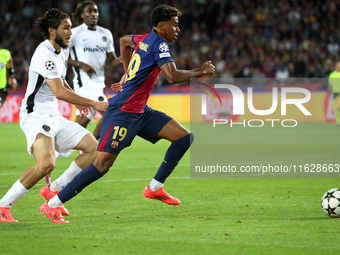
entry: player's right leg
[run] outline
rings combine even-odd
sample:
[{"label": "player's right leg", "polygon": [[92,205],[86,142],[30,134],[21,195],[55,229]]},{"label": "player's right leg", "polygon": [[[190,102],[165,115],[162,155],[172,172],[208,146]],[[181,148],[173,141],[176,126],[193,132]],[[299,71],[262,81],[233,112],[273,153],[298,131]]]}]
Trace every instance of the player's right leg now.
[{"label": "player's right leg", "polygon": [[27,193],[29,189],[33,186],[48,173],[50,173],[55,167],[54,141],[52,138],[39,133],[36,138],[32,146],[32,153],[36,160],[36,164],[24,171],[20,177],[8,191],[0,201],[0,221],[5,222],[13,222],[14,220],[10,212],[12,205]]}]

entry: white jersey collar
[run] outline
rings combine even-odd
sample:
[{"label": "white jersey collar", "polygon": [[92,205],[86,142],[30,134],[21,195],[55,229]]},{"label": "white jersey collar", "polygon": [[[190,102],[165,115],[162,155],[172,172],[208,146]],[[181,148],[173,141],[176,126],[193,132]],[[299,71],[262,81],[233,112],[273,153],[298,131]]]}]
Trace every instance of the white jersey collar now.
[{"label": "white jersey collar", "polygon": [[47,38],[45,41],[45,43],[46,47],[56,55],[60,54],[61,50],[59,52],[57,51],[56,50]]}]

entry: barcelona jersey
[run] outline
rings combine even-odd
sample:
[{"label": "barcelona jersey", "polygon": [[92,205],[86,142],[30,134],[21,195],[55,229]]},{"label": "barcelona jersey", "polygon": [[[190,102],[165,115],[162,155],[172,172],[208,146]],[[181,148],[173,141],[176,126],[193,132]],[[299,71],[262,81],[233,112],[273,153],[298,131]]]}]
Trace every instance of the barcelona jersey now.
[{"label": "barcelona jersey", "polygon": [[114,106],[125,112],[136,113],[142,113],[152,90],[161,72],[160,68],[164,63],[173,62],[173,58],[171,57],[168,42],[162,37],[157,34],[155,30],[153,30],[149,33],[144,35],[134,35],[132,38],[133,43],[136,45],[128,67],[126,79],[123,90],[113,97],[109,99],[109,104]]}]

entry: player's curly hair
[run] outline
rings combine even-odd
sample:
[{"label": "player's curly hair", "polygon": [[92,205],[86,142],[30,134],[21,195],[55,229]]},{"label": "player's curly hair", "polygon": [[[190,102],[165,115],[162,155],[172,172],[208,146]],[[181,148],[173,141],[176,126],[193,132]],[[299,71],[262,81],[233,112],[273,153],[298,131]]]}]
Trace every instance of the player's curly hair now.
[{"label": "player's curly hair", "polygon": [[179,16],[178,17],[182,14],[177,8],[167,5],[160,5],[153,9],[152,14],[151,12],[151,17],[150,21],[152,26],[155,27],[157,26],[159,22],[172,20],[171,19],[171,17],[175,16]]},{"label": "player's curly hair", "polygon": [[72,22],[76,24],[77,25],[79,25],[83,23],[83,18],[81,18],[81,15],[84,11],[86,7],[86,6],[91,5],[98,5],[93,1],[85,1],[82,3],[78,3],[76,9],[74,13],[72,13]]},{"label": "player's curly hair", "polygon": [[63,13],[60,9],[54,8],[50,10],[45,12],[44,15],[38,18],[35,24],[35,27],[48,39],[50,35],[49,32],[49,27],[51,27],[55,29],[57,29],[61,23],[65,18],[70,18],[68,14],[64,12]]}]

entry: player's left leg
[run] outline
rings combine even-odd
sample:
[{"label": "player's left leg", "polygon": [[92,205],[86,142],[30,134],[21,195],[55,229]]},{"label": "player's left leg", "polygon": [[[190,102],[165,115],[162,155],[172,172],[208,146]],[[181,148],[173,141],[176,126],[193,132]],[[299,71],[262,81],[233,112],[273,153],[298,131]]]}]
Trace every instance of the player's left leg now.
[{"label": "player's left leg", "polygon": [[159,138],[163,138],[168,140],[172,143],[168,149],[165,155],[164,159],[155,176],[150,183],[144,190],[143,193],[146,198],[152,198],[160,200],[166,203],[175,205],[180,204],[179,200],[171,196],[163,190],[164,182],[169,176],[177,165],[180,160],[189,148],[193,140],[193,135],[185,128],[179,123],[176,120],[172,119],[161,129],[157,136]]}]

